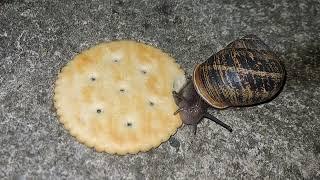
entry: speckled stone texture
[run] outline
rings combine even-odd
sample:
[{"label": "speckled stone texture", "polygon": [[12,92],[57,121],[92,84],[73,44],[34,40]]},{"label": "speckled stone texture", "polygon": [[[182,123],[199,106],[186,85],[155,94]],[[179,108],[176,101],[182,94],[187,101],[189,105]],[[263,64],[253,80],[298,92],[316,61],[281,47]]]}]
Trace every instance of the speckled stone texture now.
[{"label": "speckled stone texture", "polygon": [[[82,179],[198,179],[303,179],[320,179],[320,17],[320,5],[318,0],[246,1],[241,2],[236,0],[194,1],[111,1],[104,0],[72,1],[57,0],[45,1],[30,0],[20,1],[0,0],[0,178],[18,177],[23,178]],[[234,131],[232,134],[209,120],[204,120],[199,126],[197,136],[192,135],[192,127],[181,127],[169,141],[149,152],[135,155],[119,156],[96,152],[79,143],[62,128],[52,107],[53,85],[60,69],[78,53],[100,42],[118,39],[134,39],[156,46],[171,54],[190,75],[195,64],[200,63],[234,39],[250,33],[256,34],[282,56],[287,70],[287,81],[282,93],[273,101],[258,106],[243,108],[232,108],[221,111],[212,110],[211,113],[233,127]]]}]

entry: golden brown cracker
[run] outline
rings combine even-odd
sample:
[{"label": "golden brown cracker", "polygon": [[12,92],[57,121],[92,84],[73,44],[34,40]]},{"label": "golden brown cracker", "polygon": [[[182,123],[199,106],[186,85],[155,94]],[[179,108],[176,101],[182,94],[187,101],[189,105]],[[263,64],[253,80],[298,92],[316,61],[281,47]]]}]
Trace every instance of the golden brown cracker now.
[{"label": "golden brown cracker", "polygon": [[60,122],[64,124],[64,126],[76,139],[90,147],[94,147],[98,151],[102,151],[119,154],[136,153],[140,151],[147,151],[154,147],[158,146],[176,132],[177,128],[181,126],[181,121],[179,116],[172,115],[177,108],[172,97],[172,90],[179,90],[185,82],[184,72],[179,67],[170,56],[158,49],[151,46],[133,41],[114,41],[107,43],[103,43],[89,49],[78,55],[63,68],[56,82],[54,100]]}]

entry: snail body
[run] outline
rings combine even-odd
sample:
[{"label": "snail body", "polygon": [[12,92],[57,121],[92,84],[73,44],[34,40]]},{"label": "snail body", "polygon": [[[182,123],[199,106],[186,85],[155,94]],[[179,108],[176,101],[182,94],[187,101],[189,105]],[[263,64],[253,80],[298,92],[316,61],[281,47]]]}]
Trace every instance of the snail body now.
[{"label": "snail body", "polygon": [[277,55],[271,51],[269,47],[260,39],[254,35],[249,35],[236,40],[226,46],[226,47],[210,57],[205,61],[194,68],[192,79],[178,92],[173,92],[174,99],[179,108],[177,112],[184,123],[196,126],[204,118],[210,119],[221,125],[230,131],[233,131],[230,127],[217,119],[208,113],[207,110],[210,106],[217,109],[224,109],[230,107],[250,106],[263,103],[272,100],[281,90],[284,84],[285,78],[285,70]]}]

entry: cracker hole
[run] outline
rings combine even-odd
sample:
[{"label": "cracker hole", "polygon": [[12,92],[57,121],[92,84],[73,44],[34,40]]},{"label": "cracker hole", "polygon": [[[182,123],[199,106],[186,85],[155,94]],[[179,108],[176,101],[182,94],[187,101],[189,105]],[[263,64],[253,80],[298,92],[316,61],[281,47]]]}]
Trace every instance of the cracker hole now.
[{"label": "cracker hole", "polygon": [[150,101],[149,100],[149,105],[152,106],[156,105],[155,104],[154,102]]},{"label": "cracker hole", "polygon": [[98,114],[102,113],[102,110],[101,109],[97,109],[96,111]]},{"label": "cracker hole", "polygon": [[143,74],[147,74],[147,72],[148,71],[144,70],[139,71]]},{"label": "cracker hole", "polygon": [[114,61],[112,62],[117,63],[121,61],[117,58],[116,58],[112,60]]},{"label": "cracker hole", "polygon": [[121,93],[124,93],[126,90],[122,88],[119,90]]},{"label": "cracker hole", "polygon": [[131,122],[127,122],[126,125],[128,127],[132,127],[132,123]]},{"label": "cracker hole", "polygon": [[97,79],[95,77],[91,77],[90,79],[91,81],[95,81]]}]

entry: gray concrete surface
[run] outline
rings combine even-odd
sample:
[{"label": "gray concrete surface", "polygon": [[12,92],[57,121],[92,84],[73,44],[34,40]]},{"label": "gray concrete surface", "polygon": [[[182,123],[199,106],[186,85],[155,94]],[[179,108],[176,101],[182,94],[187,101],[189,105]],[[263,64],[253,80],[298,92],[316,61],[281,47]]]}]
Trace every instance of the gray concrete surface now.
[{"label": "gray concrete surface", "polygon": [[[111,1],[99,0],[77,1],[49,0],[45,1],[31,0],[20,1],[0,0],[0,178],[18,177],[64,179],[109,179],[279,179],[320,179],[320,17],[320,5],[318,0],[246,1],[229,0],[199,1],[184,0],[170,1]],[[281,54],[288,73],[286,84],[283,91],[274,101],[254,107],[230,109],[210,112],[233,127],[234,132],[230,133],[215,124],[205,120],[200,125],[196,136],[192,136],[192,128],[183,127],[167,142],[150,152],[121,157],[97,152],[79,143],[65,131],[58,121],[52,106],[53,84],[60,69],[75,55],[85,49],[100,42],[116,39],[136,39],[158,47],[171,54],[189,74],[193,66],[202,61],[234,39],[249,33],[256,34],[267,42],[275,51]]]}]

